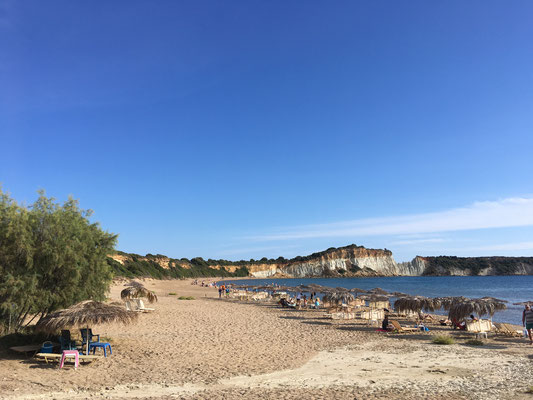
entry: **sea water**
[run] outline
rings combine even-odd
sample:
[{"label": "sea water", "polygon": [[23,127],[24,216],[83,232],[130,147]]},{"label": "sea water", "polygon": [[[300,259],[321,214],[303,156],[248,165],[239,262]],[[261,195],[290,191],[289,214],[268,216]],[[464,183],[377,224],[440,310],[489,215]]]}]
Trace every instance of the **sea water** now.
[{"label": "sea water", "polygon": [[[498,322],[506,322],[521,325],[522,311],[524,307],[520,305],[513,305],[513,303],[528,301],[533,301],[533,276],[441,276],[437,277],[429,276],[418,276],[416,277],[390,277],[368,278],[305,278],[271,279],[227,280],[223,282],[254,285],[266,285],[274,283],[288,286],[307,285],[312,283],[329,287],[358,288],[367,290],[378,287],[390,292],[400,292],[412,295],[418,295],[430,297],[463,296],[470,298],[493,297],[508,301],[506,310],[496,312],[492,320]],[[438,313],[444,314],[446,312],[442,311]]]}]

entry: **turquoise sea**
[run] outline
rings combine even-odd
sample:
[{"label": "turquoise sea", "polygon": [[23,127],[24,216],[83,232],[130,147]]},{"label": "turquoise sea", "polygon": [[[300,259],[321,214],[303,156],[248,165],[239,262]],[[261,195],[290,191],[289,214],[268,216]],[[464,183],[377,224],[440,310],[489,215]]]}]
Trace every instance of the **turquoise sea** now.
[{"label": "turquoise sea", "polygon": [[521,325],[523,306],[516,306],[511,303],[526,301],[533,301],[533,276],[469,276],[421,277],[391,277],[369,278],[302,278],[280,279],[253,279],[242,281],[225,280],[224,282],[257,285],[264,285],[274,283],[290,286],[313,283],[325,286],[335,287],[371,289],[378,287],[391,292],[401,292],[413,295],[420,295],[430,297],[457,296],[463,296],[471,298],[478,298],[488,296],[494,297],[508,301],[508,309],[495,314],[493,320],[499,322],[507,322]]}]

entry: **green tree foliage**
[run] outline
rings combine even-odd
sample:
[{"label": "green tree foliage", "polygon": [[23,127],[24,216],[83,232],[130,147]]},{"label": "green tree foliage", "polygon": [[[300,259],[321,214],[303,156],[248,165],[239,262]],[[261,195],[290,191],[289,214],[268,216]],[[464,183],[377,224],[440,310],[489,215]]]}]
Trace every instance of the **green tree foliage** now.
[{"label": "green tree foliage", "polygon": [[[109,257],[107,261],[115,276],[121,276],[129,278],[140,277],[149,277],[159,279],[165,279],[176,278],[180,279],[189,278],[212,277],[240,277],[249,275],[248,269],[244,266],[240,266],[234,272],[230,272],[223,267],[220,269],[213,268],[204,260],[200,257],[194,258],[190,261],[184,258],[179,260],[175,259],[169,259],[169,268],[163,268],[156,260],[155,256],[148,254],[144,257],[134,254],[124,253],[119,251],[116,253],[127,256],[123,264]],[[224,265],[218,263],[219,260],[212,260],[215,265]],[[160,255],[157,257],[164,257]]]},{"label": "green tree foliage", "polygon": [[103,300],[112,278],[112,273],[107,262],[107,254],[113,250],[117,236],[103,231],[98,224],[88,221],[92,211],[80,209],[76,200],[70,198],[62,204],[56,203],[54,199],[46,197],[44,192],[40,192],[37,201],[28,207],[19,205],[0,189],[0,324],[17,331],[30,316],[41,317],[57,309],[67,307],[79,301],[87,299]]},{"label": "green tree foliage", "polygon": [[481,271],[491,268],[491,273],[497,275],[507,275],[516,273],[521,266],[529,270],[533,265],[533,257],[467,257],[445,256],[438,256],[436,257],[423,257],[427,264],[424,275],[449,275],[456,270],[464,271],[471,275],[479,275]]}]

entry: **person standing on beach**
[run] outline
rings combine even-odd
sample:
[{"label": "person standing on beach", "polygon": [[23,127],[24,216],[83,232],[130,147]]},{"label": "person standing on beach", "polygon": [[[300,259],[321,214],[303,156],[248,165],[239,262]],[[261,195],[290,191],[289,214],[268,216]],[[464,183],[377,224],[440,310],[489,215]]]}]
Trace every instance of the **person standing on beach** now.
[{"label": "person standing on beach", "polygon": [[528,336],[530,341],[530,345],[533,344],[532,332],[533,326],[533,312],[529,304],[527,304],[523,312],[523,316],[522,320],[525,327],[528,333]]}]

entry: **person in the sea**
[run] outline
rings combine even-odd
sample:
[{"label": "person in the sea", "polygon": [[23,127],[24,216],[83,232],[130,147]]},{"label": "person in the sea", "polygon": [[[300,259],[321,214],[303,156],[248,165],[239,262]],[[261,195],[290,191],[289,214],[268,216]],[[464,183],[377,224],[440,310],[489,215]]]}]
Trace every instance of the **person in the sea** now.
[{"label": "person in the sea", "polygon": [[531,310],[530,304],[526,304],[523,312],[523,316],[522,319],[523,325],[527,331],[530,342],[530,345],[533,344],[532,330],[533,328],[533,310]]}]

